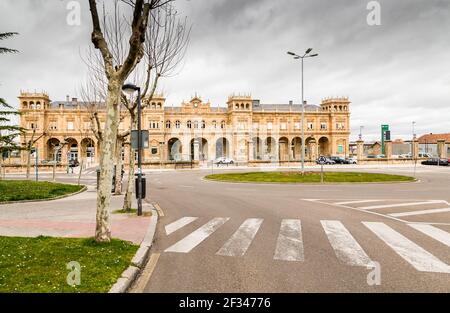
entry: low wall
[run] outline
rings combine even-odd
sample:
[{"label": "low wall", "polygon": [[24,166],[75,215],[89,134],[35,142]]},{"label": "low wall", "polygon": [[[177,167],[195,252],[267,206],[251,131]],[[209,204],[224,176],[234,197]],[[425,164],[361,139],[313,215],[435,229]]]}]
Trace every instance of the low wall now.
[{"label": "low wall", "polygon": [[427,159],[428,158],[407,159],[389,159],[383,158],[379,159],[373,158],[366,158],[361,160],[360,161],[359,159],[358,164],[363,165],[387,165],[385,164],[394,165],[414,165],[415,163],[419,164],[423,161]]},{"label": "low wall", "polygon": [[[26,166],[24,165],[14,165],[4,164],[3,166],[2,164],[2,169],[6,174],[11,173],[25,173],[26,171]],[[40,164],[39,167],[39,172],[53,172],[53,165],[44,165]],[[66,172],[67,170],[67,165],[60,164],[56,166],[56,172]],[[35,172],[35,165],[33,164],[30,168],[30,172],[33,173]]]}]

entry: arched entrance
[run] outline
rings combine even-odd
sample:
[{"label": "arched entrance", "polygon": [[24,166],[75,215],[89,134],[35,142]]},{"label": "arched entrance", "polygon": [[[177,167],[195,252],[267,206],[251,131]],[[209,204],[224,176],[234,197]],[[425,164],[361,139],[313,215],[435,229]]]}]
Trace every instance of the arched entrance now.
[{"label": "arched entrance", "polygon": [[330,146],[329,139],[326,137],[321,137],[319,140],[319,155],[328,156],[330,155],[330,151],[329,146]]},{"label": "arched entrance", "polygon": [[278,144],[279,146],[279,160],[282,161],[288,161],[289,159],[289,139],[285,137],[281,137],[279,140]]},{"label": "arched entrance", "polygon": [[67,157],[68,161],[77,160],[78,160],[79,155],[78,142],[73,138],[70,138],[66,139],[68,150],[67,148],[68,153]]},{"label": "arched entrance", "polygon": [[60,161],[61,163],[62,155],[61,149],[58,149],[61,143],[59,142],[61,141],[55,138],[52,138],[47,141],[47,146],[46,144],[47,150],[47,160],[50,161],[54,161],[55,159],[55,153],[57,153],[56,160],[59,164]]},{"label": "arched entrance", "polygon": [[315,139],[312,137],[308,137],[305,142],[306,158],[311,160],[316,157],[317,157],[316,153],[317,152],[312,150],[316,149]]},{"label": "arched entrance", "polygon": [[182,159],[182,145],[181,141],[177,138],[173,138],[168,141],[168,155],[169,161],[181,161]]},{"label": "arched entrance", "polygon": [[253,156],[254,160],[262,160],[263,152],[263,146],[262,141],[259,137],[255,137],[252,139],[253,145]]},{"label": "arched entrance", "polygon": [[90,138],[84,138],[81,143],[82,153],[82,157],[85,158],[87,163],[91,163],[95,162],[95,142]]},{"label": "arched entrance", "polygon": [[220,158],[221,157],[228,157],[229,155],[229,144],[227,139],[222,137],[223,138],[219,138],[216,142],[216,159]]},{"label": "arched entrance", "polygon": [[295,137],[292,141],[292,147],[293,155],[293,159],[299,161],[297,160],[301,160],[301,148],[302,144],[301,143],[301,138],[299,137]]},{"label": "arched entrance", "polygon": [[[203,161],[208,160],[208,141],[204,138],[195,138],[197,139],[192,139],[190,145],[191,156],[191,160],[196,160]],[[196,143],[198,146],[198,157],[196,154]]]},{"label": "arched entrance", "polygon": [[272,137],[268,137],[265,142],[266,153],[265,154],[267,160],[275,160],[276,156],[276,140]]}]

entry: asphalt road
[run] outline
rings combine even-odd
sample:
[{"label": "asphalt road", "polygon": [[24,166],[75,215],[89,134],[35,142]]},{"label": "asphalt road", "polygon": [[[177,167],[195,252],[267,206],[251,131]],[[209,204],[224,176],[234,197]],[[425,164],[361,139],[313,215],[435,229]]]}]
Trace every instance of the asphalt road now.
[{"label": "asphalt road", "polygon": [[[420,292],[450,292],[450,168],[428,168],[420,167],[416,170],[419,182],[395,184],[310,185],[244,184],[212,182],[202,179],[210,170],[147,173],[150,200],[158,204],[164,216],[160,217],[151,261],[144,274],[143,292]],[[413,175],[413,167],[379,169],[373,168],[366,171]]]},{"label": "asphalt road", "polygon": [[[425,167],[419,166],[415,172],[419,182],[392,184],[340,184],[336,185],[244,184],[214,182],[202,180],[212,170],[176,171],[155,171],[147,173],[147,201],[156,203],[161,212],[151,258],[133,292],[450,292],[450,168]],[[366,168],[352,166],[349,170],[414,175],[413,167]],[[95,171],[82,175],[82,184],[95,185]],[[58,174],[58,181],[76,182],[77,174]],[[213,169],[215,173],[240,170]],[[47,179],[52,175],[42,174],[41,179]]]}]

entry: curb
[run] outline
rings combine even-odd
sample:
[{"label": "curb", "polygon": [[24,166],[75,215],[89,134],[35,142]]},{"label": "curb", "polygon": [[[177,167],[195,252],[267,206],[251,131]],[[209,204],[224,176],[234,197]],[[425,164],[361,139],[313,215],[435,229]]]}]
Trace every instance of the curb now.
[{"label": "curb", "polygon": [[136,279],[139,273],[144,267],[148,259],[150,250],[152,246],[158,220],[158,214],[156,210],[153,205],[149,204],[146,205],[152,208],[152,214],[149,227],[145,236],[141,243],[139,248],[131,261],[131,265],[121,274],[121,276],[108,292],[109,293],[126,293]]},{"label": "curb", "polygon": [[[62,199],[66,198],[71,197],[84,192],[88,190],[88,188],[85,184],[83,187],[83,188],[78,191],[73,193],[46,199],[26,200],[12,201],[0,202],[0,205],[17,204],[23,203],[42,202],[53,201]],[[72,184],[68,184],[66,185],[70,185]]]}]

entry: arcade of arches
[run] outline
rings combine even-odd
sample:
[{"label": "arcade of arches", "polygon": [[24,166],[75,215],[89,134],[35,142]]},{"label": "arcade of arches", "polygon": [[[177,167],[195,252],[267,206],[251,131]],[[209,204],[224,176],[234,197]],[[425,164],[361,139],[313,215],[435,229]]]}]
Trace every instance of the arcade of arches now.
[{"label": "arcade of arches", "polygon": [[[197,96],[188,102],[184,102],[178,107],[167,107],[163,96],[158,95],[151,99],[142,99],[146,105],[142,113],[143,129],[149,130],[150,136],[149,148],[143,151],[143,161],[147,163],[189,161],[193,160],[203,162],[214,160],[221,157],[231,158],[236,162],[259,161],[263,162],[278,161],[300,161],[302,156],[302,125],[305,133],[304,153],[306,160],[314,160],[320,155],[333,155],[348,156],[350,128],[350,101],[346,98],[338,98],[324,99],[320,105],[305,105],[305,123],[301,124],[301,106],[293,104],[262,104],[248,96],[231,96],[227,102],[227,107],[219,107],[204,102]],[[101,150],[98,142],[92,132],[90,113],[85,104],[74,98],[72,100],[51,102],[48,95],[44,93],[22,93],[19,97],[20,111],[20,126],[29,130],[25,137],[30,138],[31,131],[36,129],[36,136],[43,135],[36,145],[41,160],[57,161],[63,164],[75,159],[89,163],[98,163]],[[120,131],[128,130],[130,121],[125,112],[119,127]],[[129,145],[124,145],[122,156],[127,163]],[[105,114],[101,109],[98,113],[101,124],[105,122]]]}]

